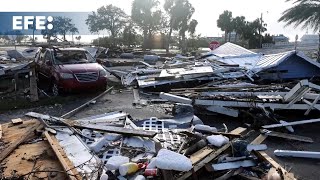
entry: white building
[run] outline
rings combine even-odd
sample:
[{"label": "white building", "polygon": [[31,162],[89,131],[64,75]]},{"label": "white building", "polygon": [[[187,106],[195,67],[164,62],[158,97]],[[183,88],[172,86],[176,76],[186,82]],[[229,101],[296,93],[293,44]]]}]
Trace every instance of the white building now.
[{"label": "white building", "polygon": [[301,39],[301,44],[319,44],[319,35],[315,34],[306,34],[302,36]]}]

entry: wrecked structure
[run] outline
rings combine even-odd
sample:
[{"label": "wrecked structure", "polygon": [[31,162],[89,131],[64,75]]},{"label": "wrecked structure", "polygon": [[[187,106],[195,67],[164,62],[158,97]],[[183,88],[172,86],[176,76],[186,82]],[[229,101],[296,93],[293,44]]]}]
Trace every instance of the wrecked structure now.
[{"label": "wrecked structure", "polygon": [[[270,148],[264,140],[278,138],[279,143],[291,141],[303,144],[315,143],[317,139],[295,134],[296,126],[320,122],[319,118],[310,118],[310,113],[320,111],[320,86],[311,81],[314,69],[320,67],[317,63],[296,52],[291,52],[274,55],[261,55],[228,43],[201,58],[178,56],[160,65],[151,65],[143,61],[144,68],[137,67],[127,71],[115,70],[108,67],[103,67],[119,78],[127,90],[132,92],[134,100],[125,102],[139,109],[156,104],[166,105],[171,117],[148,117],[138,119],[123,111],[107,112],[86,117],[73,118],[76,113],[83,111],[89,106],[94,106],[99,99],[109,93],[111,88],[77,108],[59,117],[41,113],[30,112],[25,115],[27,120],[15,119],[11,122],[0,126],[1,155],[0,160],[2,173],[0,177],[34,179],[39,178],[62,179],[206,179],[297,179],[299,178],[265,152]],[[240,121],[241,125],[232,129],[223,123],[219,124],[224,128],[219,128],[205,121],[201,117],[211,113],[216,117],[221,116]],[[319,153],[311,151],[292,151],[288,149],[273,150],[274,155],[285,157],[289,156],[319,159]],[[277,79],[281,78],[296,81],[261,84],[258,79],[272,80],[275,76],[262,74],[268,71],[280,71],[284,67],[288,69],[288,74],[280,74]],[[302,119],[288,121],[287,115],[292,112],[302,115]],[[292,69],[306,67],[306,73],[301,72],[293,73]],[[292,62],[293,66],[283,66]],[[283,110],[284,114],[278,115]],[[108,103],[105,99],[102,103]]]}]

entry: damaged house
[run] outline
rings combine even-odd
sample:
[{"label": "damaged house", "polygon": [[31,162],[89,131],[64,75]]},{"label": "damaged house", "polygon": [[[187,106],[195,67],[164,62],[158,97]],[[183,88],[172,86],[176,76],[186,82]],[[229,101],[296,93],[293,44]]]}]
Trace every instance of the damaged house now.
[{"label": "damaged house", "polygon": [[255,53],[251,51],[232,43],[226,43],[213,51],[205,55],[208,60],[215,61],[224,65],[225,66],[237,66],[242,67],[248,70],[248,74],[252,76],[256,79],[263,80],[273,81],[299,79],[312,79],[320,77],[320,64],[304,55],[304,52],[295,51],[291,51],[275,54],[266,55]]}]

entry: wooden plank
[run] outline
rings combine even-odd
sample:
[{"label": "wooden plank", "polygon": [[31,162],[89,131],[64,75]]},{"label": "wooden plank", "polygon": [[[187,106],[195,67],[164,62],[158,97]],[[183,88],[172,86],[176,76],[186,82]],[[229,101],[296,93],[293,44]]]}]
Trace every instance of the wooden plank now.
[{"label": "wooden plank", "polygon": [[[283,174],[284,178],[284,180],[294,180],[296,179],[293,174],[288,172],[280,165],[269,156],[263,151],[252,151],[256,156],[264,161],[266,161],[270,163],[273,167],[277,169],[280,168]],[[263,142],[267,137],[268,136],[264,135],[260,134],[255,140],[250,143],[253,144],[259,144]]]},{"label": "wooden plank", "polygon": [[283,133],[272,131],[267,131],[269,130],[263,131],[262,129],[262,133],[263,133],[267,136],[277,137],[286,139],[299,141],[304,142],[312,143],[314,142],[311,138],[302,136],[295,135],[291,134]]},{"label": "wooden plank", "polygon": [[[198,161],[197,162],[193,167],[193,169],[187,172],[186,172],[181,176],[177,179],[180,180],[186,179],[189,177],[194,173],[201,169],[202,168],[208,163],[214,159],[218,156],[223,152],[229,148],[231,143],[229,143],[216,150],[212,149],[208,149],[207,151],[203,151],[203,153],[199,152],[201,153],[195,152],[199,154],[198,155],[193,157],[194,161]],[[239,127],[229,133],[236,134],[240,134],[245,131],[246,131],[246,128]],[[197,159],[201,159],[200,161]]]},{"label": "wooden plank", "polygon": [[205,108],[209,111],[225,115],[233,117],[238,117],[239,115],[239,111],[235,109],[228,108],[221,106],[208,106],[210,107]]},{"label": "wooden plank", "polygon": [[[266,108],[269,107],[274,110],[282,109],[295,110],[306,110],[310,108],[310,105],[306,104],[294,104],[291,106],[289,108],[287,104],[275,103],[264,103],[260,102],[242,101],[233,101],[211,100],[195,99],[194,104],[197,105],[206,106],[210,106],[215,105],[215,106],[234,107],[246,107],[251,108],[255,107],[257,108],[262,106]],[[313,107],[317,109],[319,108],[320,110],[320,104],[317,104]]]},{"label": "wooden plank", "polygon": [[318,95],[316,99],[315,99],[310,107],[305,113],[306,114],[303,114],[307,116],[313,108],[315,104],[319,101],[320,97],[320,95]]},{"label": "wooden plank", "polygon": [[[33,180],[38,179],[48,179],[48,174],[51,180],[63,180],[69,178],[63,173],[49,173],[45,171],[52,171],[65,172],[61,165],[47,141],[38,141],[40,142],[29,144],[30,143],[21,145],[12,152],[2,163],[2,167],[5,167],[1,173],[0,171],[0,177],[7,179],[15,179],[12,177],[20,177],[20,179],[23,179],[21,176],[29,173],[32,171],[44,171],[42,172],[37,172],[33,174],[27,175],[30,177],[24,176],[25,179]],[[6,133],[3,139],[5,139],[19,132],[18,130],[13,130],[13,128],[8,128],[10,129],[6,129]],[[12,172],[15,172],[13,176]],[[37,167],[36,169],[33,167]]]},{"label": "wooden plank", "polygon": [[93,101],[95,101],[103,96],[109,92],[113,89],[113,85],[112,87],[103,92],[99,95],[96,97],[92,99],[80,106],[65,114],[60,117],[63,118],[69,118],[73,116],[81,110],[87,106]]},{"label": "wooden plank", "polygon": [[320,122],[320,119],[312,119],[308,120],[304,120],[292,122],[289,122],[285,124],[274,124],[262,126],[262,128],[267,129],[280,127],[291,126],[305,124],[311,123],[315,123]]},{"label": "wooden plank", "polygon": [[267,137],[266,135],[262,134],[260,134],[257,138],[252,141],[251,144],[255,144],[253,145],[257,144],[261,144]]},{"label": "wooden plank", "polygon": [[280,168],[284,177],[284,180],[294,180],[296,179],[293,174],[288,172],[279,164],[275,161],[269,156],[264,152],[262,151],[253,151],[255,155],[261,159],[263,159],[265,161],[269,162],[274,168],[278,169]]},{"label": "wooden plank", "polygon": [[74,124],[73,127],[83,129],[91,129],[99,131],[113,133],[126,135],[133,136],[149,137],[152,138],[158,133],[151,131],[138,130],[126,128],[121,127],[109,126],[89,125],[82,126],[80,125]]},{"label": "wooden plank", "polygon": [[29,138],[30,138],[30,137],[34,131],[35,130],[40,126],[40,123],[37,123],[27,129],[20,137],[21,138],[17,138],[8,146],[10,147],[8,147],[1,152],[0,157],[0,162],[1,162],[13,151],[22,143]]},{"label": "wooden plank", "polygon": [[0,123],[0,141],[2,138],[2,125]]},{"label": "wooden plank", "polygon": [[205,157],[214,151],[213,149],[207,146],[206,146],[190,156],[190,159],[193,165],[197,163]]},{"label": "wooden plank", "polygon": [[12,119],[11,122],[15,125],[22,124],[23,122],[24,121],[20,118],[16,118],[18,119]]},{"label": "wooden plank", "polygon": [[59,161],[68,175],[69,179],[74,180],[81,180],[82,178],[76,169],[73,164],[68,158],[63,149],[59,144],[58,140],[53,136],[51,136],[47,131],[44,133],[50,145],[57,157]]}]

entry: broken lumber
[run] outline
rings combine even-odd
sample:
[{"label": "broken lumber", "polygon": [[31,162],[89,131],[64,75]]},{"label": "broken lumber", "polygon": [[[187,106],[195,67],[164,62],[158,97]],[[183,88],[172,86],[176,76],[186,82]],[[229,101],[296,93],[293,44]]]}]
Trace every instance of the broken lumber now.
[{"label": "broken lumber", "polygon": [[60,117],[63,118],[69,118],[76,114],[77,113],[85,107],[89,105],[91,102],[95,101],[103,96],[113,89],[113,85],[112,87],[101,93],[101,94],[85,103],[82,105],[76,108],[65,114]]},{"label": "broken lumber", "polygon": [[50,145],[57,157],[59,161],[63,167],[66,172],[66,173],[71,180],[81,180],[82,178],[78,172],[77,171],[73,164],[68,158],[61,146],[60,146],[58,141],[55,137],[50,135],[46,130],[44,134],[48,141]]},{"label": "broken lumber", "polygon": [[151,131],[138,130],[125,128],[112,126],[108,126],[92,125],[87,125],[83,126],[75,124],[71,126],[82,129],[90,129],[98,131],[113,133],[126,135],[133,136],[148,137],[152,138],[158,133]]},{"label": "broken lumber", "polygon": [[0,123],[0,141],[2,138],[2,125]]},{"label": "broken lumber", "polygon": [[315,123],[320,122],[320,119],[312,119],[308,120],[303,120],[299,121],[289,122],[285,124],[275,124],[262,126],[262,128],[267,129],[280,127],[291,126],[305,124],[311,123]]},{"label": "broken lumber", "polygon": [[[231,143],[228,143],[220,148],[220,149],[215,150],[211,148],[207,147],[203,148],[190,157],[191,161],[193,159],[192,163],[194,164],[193,167],[193,169],[187,172],[186,172],[181,176],[177,179],[180,180],[186,179],[189,177],[194,173],[195,173],[202,168],[208,163],[214,159],[231,146]],[[230,132],[230,133],[235,134],[240,134],[245,131],[246,131],[246,128],[238,127],[238,128]],[[195,163],[195,160],[199,160],[197,161]],[[201,152],[199,153],[198,153],[199,151]]]},{"label": "broken lumber", "polygon": [[236,169],[242,167],[251,167],[256,165],[256,163],[252,160],[244,160],[244,161],[228,162],[226,163],[212,164],[213,171],[226,170]]},{"label": "broken lumber", "polygon": [[[127,135],[133,136],[150,137],[152,138],[153,137],[157,134],[156,132],[140,130],[126,128],[120,127],[111,126],[91,125],[82,125],[78,123],[76,122],[78,121],[69,121],[65,119],[61,118],[51,117],[47,115],[45,115],[38,113],[30,112],[25,115],[36,118],[40,118],[44,120],[51,120],[53,119],[58,121],[56,122],[60,122],[64,124],[73,130],[72,128],[88,129],[92,129],[100,131],[113,133]],[[78,132],[78,130],[74,129],[77,134]],[[81,132],[79,132],[80,134],[81,136]]]},{"label": "broken lumber", "polygon": [[225,115],[233,117],[238,117],[239,115],[239,111],[234,109],[228,108],[221,106],[208,106],[210,107],[205,108],[209,111]]},{"label": "broken lumber", "polygon": [[22,119],[18,118],[16,119],[12,119],[11,122],[15,125],[22,124],[23,123]]},{"label": "broken lumber", "polygon": [[[288,172],[279,164],[275,161],[263,151],[252,151],[258,158],[268,162],[270,164],[276,169],[281,169],[282,173],[284,177],[284,180],[296,180],[296,179],[293,174]],[[260,134],[257,138],[253,140],[250,144],[259,144],[263,142],[267,137],[266,135]]]},{"label": "broken lumber", "polygon": [[286,139],[299,141],[304,142],[312,143],[314,142],[311,138],[307,137],[301,136],[290,134],[277,132],[273,131],[265,130],[261,130],[261,133],[263,133],[268,136],[275,137],[283,138]]},{"label": "broken lumber", "polygon": [[161,92],[160,94],[160,98],[168,100],[174,102],[186,104],[192,104],[192,100],[188,98],[183,97],[174,95],[173,94],[165,93]]},{"label": "broken lumber", "polygon": [[40,123],[35,123],[34,125],[29,127],[20,137],[21,138],[18,138],[13,142],[10,143],[9,147],[8,147],[1,152],[0,157],[0,162],[1,162],[12,152],[21,144],[30,137],[35,130],[40,126]]}]

